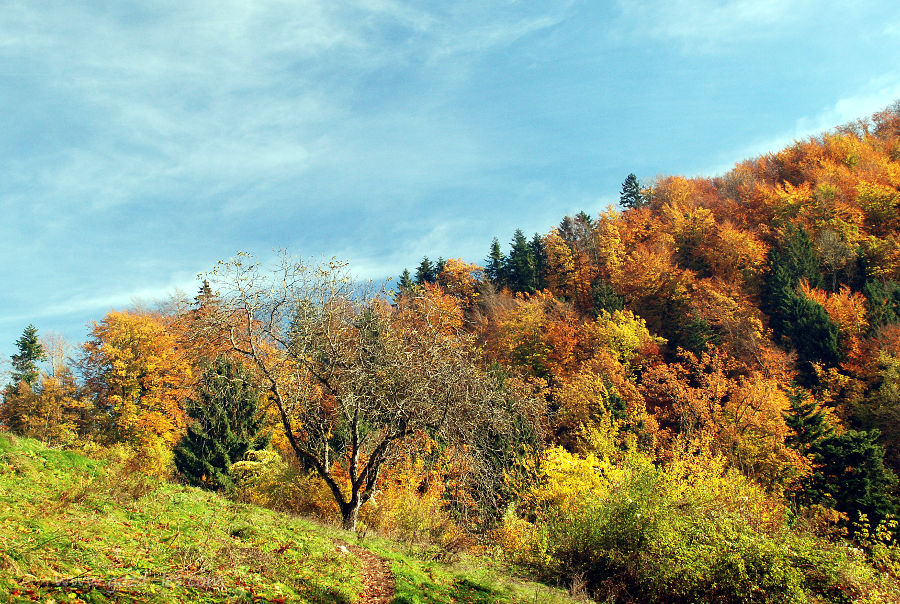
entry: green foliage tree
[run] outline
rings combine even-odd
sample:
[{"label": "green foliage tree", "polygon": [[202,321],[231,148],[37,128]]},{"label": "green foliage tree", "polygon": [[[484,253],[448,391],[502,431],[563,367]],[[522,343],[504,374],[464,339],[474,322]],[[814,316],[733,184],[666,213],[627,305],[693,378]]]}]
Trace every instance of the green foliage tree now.
[{"label": "green foliage tree", "polygon": [[644,197],[642,193],[640,183],[634,173],[630,173],[623,182],[620,194],[620,205],[624,208],[637,208],[644,206]]},{"label": "green foliage tree", "polygon": [[876,280],[868,280],[862,290],[866,298],[866,308],[870,332],[875,333],[880,328],[885,325],[900,322],[900,283],[890,280],[884,282]]},{"label": "green foliage tree", "polygon": [[788,395],[790,409],[785,415],[785,421],[792,433],[785,439],[788,445],[806,455],[817,442],[833,433],[833,429],[828,422],[824,412],[817,402],[809,397],[808,393],[796,386]]},{"label": "green foliage tree", "polygon": [[489,254],[485,262],[485,274],[490,281],[496,286],[501,287],[504,285],[504,279],[503,270],[506,260],[502,252],[498,238],[494,237],[491,246]]},{"label": "green foliage tree", "polygon": [[803,228],[788,222],[781,240],[769,253],[769,269],[766,276],[765,301],[773,330],[777,336],[786,338],[792,348],[796,350],[805,382],[811,381],[812,372],[810,362],[820,362],[833,366],[841,361],[841,353],[838,328],[830,318],[822,306],[798,291],[797,286],[804,280],[814,287],[821,286],[823,281],[817,257],[808,236]]},{"label": "green foliage tree", "polygon": [[535,280],[534,285],[537,290],[542,290],[546,288],[547,259],[547,255],[544,243],[542,237],[536,232],[529,243],[534,260],[535,272]]},{"label": "green foliage tree", "polygon": [[897,507],[892,494],[897,482],[896,476],[884,464],[885,449],[877,442],[880,435],[879,430],[863,431],[850,430],[841,434],[831,434],[816,441],[812,447],[815,469],[807,487],[808,493],[818,497],[823,502],[846,514],[851,522],[859,520],[861,514],[865,514],[874,526],[880,521],[897,513]]},{"label": "green foliage tree", "polygon": [[436,279],[436,271],[434,266],[427,256],[424,256],[416,271],[416,284],[433,283]]},{"label": "green foliage tree", "polygon": [[404,269],[399,278],[398,283],[398,288],[400,293],[403,293],[407,291],[412,288],[414,284],[408,269]]},{"label": "green foliage tree", "polygon": [[536,289],[536,272],[535,259],[533,250],[521,229],[517,229],[514,234],[509,255],[506,259],[505,270],[509,287],[516,292],[534,293]]},{"label": "green foliage tree", "polygon": [[46,354],[38,339],[37,329],[33,324],[29,324],[25,329],[22,336],[15,342],[19,352],[11,357],[13,370],[11,377],[12,384],[16,385],[23,380],[29,386],[33,386],[37,381],[39,374],[38,363],[46,359]]},{"label": "green foliage tree", "polygon": [[233,463],[242,459],[247,451],[263,448],[268,442],[268,435],[261,434],[264,418],[260,410],[258,390],[253,385],[251,374],[242,366],[225,357],[219,357],[203,372],[196,400],[188,400],[187,413],[192,420],[185,434],[174,449],[174,461],[179,471],[191,484],[215,490],[229,487],[232,483],[229,470]]}]

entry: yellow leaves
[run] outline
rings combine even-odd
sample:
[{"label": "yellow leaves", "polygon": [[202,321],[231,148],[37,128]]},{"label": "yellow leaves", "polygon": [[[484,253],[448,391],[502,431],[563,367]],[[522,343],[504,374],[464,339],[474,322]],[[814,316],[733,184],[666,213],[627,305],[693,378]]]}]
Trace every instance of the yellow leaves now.
[{"label": "yellow leaves", "polygon": [[156,435],[171,446],[178,439],[185,423],[181,402],[190,395],[191,366],[181,353],[175,339],[160,319],[154,315],[112,311],[99,323],[94,323],[92,338],[84,344],[84,357],[82,364],[95,405],[108,411],[106,429],[124,439],[135,442],[141,441],[145,434]]},{"label": "yellow leaves", "polygon": [[647,328],[645,320],[636,316],[629,310],[618,310],[611,313],[604,310],[599,315],[595,321],[595,329],[596,345],[612,353],[626,369],[640,369],[630,366],[640,350],[647,349],[664,344],[666,340],[651,335]]},{"label": "yellow leaves", "polygon": [[478,282],[483,279],[484,269],[477,265],[465,262],[460,259],[451,259],[446,261],[444,268],[437,278],[437,283],[444,288],[446,293],[458,299],[460,304],[464,308],[471,308],[475,303],[479,295],[477,288]]},{"label": "yellow leaves", "polygon": [[603,462],[591,453],[583,456],[571,453],[560,447],[554,447],[545,451],[538,473],[538,483],[523,497],[523,508],[530,513],[539,514],[541,510],[552,508],[564,511],[569,510],[579,503],[587,492],[599,497],[608,490],[609,481],[604,474],[614,468],[609,463]]}]

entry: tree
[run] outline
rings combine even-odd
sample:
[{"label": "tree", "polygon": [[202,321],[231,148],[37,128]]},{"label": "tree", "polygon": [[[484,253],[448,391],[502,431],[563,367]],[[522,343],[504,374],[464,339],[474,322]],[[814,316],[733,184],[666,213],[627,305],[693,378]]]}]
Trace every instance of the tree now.
[{"label": "tree", "polygon": [[547,254],[543,240],[539,233],[535,233],[529,243],[534,260],[535,270],[535,288],[540,291],[546,287],[547,261],[548,261]]},{"label": "tree", "polygon": [[427,256],[424,256],[416,271],[416,284],[420,285],[426,283],[433,283],[436,278],[436,273],[435,268]]},{"label": "tree", "polygon": [[124,442],[144,452],[159,452],[162,447],[169,447],[179,440],[186,420],[181,404],[190,395],[191,367],[176,340],[157,315],[110,311],[100,323],[94,323],[89,340],[84,344],[80,366],[87,393],[94,407],[95,432],[107,443]]},{"label": "tree", "polygon": [[485,273],[488,279],[495,285],[502,286],[504,281],[503,268],[505,264],[505,259],[502,253],[500,244],[498,239],[494,236],[488,257],[485,262]]},{"label": "tree", "polygon": [[25,329],[22,336],[16,342],[19,352],[11,357],[13,370],[11,377],[12,385],[16,385],[23,380],[28,386],[34,386],[39,376],[38,363],[46,359],[46,355],[37,335],[37,329],[33,324],[29,324]]},{"label": "tree", "polygon": [[223,309],[212,329],[240,322],[241,327],[231,329],[232,348],[255,366],[279,415],[285,436],[299,463],[314,470],[328,486],[340,510],[344,528],[354,529],[360,508],[374,495],[382,467],[397,451],[401,443],[421,433],[448,443],[462,443],[477,425],[491,421],[491,407],[502,403],[494,382],[476,365],[470,338],[460,334],[457,321],[444,321],[442,304],[435,304],[431,297],[445,298],[438,290],[412,299],[401,298],[395,311],[382,297],[366,294],[350,280],[343,263],[333,261],[323,266],[311,266],[285,255],[269,270],[244,253],[231,260],[220,262],[210,276],[223,296]]},{"label": "tree", "polygon": [[833,429],[829,423],[825,413],[815,400],[810,398],[807,392],[799,388],[795,387],[788,397],[790,404],[790,409],[785,415],[785,422],[792,431],[785,440],[787,444],[805,455],[809,454],[812,448],[817,442],[833,433]]},{"label": "tree", "polygon": [[634,173],[630,173],[623,182],[620,194],[620,205],[624,208],[638,208],[644,206],[644,197],[642,193],[640,183]]},{"label": "tree", "polygon": [[408,291],[413,286],[413,282],[410,274],[408,269],[404,269],[400,276],[398,283],[398,288],[400,293],[404,293]]},{"label": "tree", "polygon": [[535,259],[533,250],[521,229],[517,229],[512,240],[510,253],[505,262],[505,272],[509,286],[515,292],[535,293],[536,289],[536,272]]},{"label": "tree", "polygon": [[229,469],[232,463],[240,460],[248,450],[260,449],[266,446],[269,436],[260,434],[264,419],[259,407],[259,394],[253,384],[252,375],[241,365],[225,357],[219,357],[203,372],[196,396],[187,401],[186,410],[192,421],[174,450],[174,459],[177,469],[192,484],[216,490],[232,485]]}]

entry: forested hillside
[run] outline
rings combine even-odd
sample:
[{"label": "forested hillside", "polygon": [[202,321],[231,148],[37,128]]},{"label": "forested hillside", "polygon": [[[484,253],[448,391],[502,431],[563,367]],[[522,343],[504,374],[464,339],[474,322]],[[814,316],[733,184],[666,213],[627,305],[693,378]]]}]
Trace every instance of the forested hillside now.
[{"label": "forested hillside", "polygon": [[155,308],[111,312],[93,325],[89,340],[73,349],[41,339],[32,325],[21,336],[0,414],[5,429],[56,446],[98,452],[115,448],[146,473],[185,481],[247,501],[340,522],[343,527],[413,541],[443,557],[476,550],[500,555],[506,563],[545,581],[613,601],[898,601],[900,425],[900,104],[869,118],[742,164],[717,178],[665,177],[644,184],[630,174],[622,185],[621,208],[563,218],[558,227],[530,237],[517,230],[506,248],[495,238],[482,263],[424,258],[414,272],[404,271],[392,292],[367,291],[352,280],[343,263],[310,264],[283,254],[273,266],[242,253],[207,272],[196,298],[169,300]]}]

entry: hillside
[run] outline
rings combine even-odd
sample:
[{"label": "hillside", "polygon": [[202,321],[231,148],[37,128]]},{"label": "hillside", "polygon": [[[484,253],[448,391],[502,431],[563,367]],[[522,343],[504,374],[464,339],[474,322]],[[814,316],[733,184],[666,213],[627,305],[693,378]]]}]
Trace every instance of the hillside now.
[{"label": "hillside", "polygon": [[297,517],[234,502],[202,490],[147,478],[119,460],[95,460],[73,452],[49,449],[32,441],[0,433],[0,593],[11,602],[377,602],[368,595],[380,593],[370,586],[372,563],[389,565],[392,576],[380,592],[394,602],[530,602],[535,601],[570,602],[561,592],[485,570],[492,564],[479,560],[457,567],[417,558],[405,547],[381,539],[365,539]]},{"label": "hillside", "polygon": [[[8,589],[53,591],[62,577],[172,576],[172,585],[142,582],[140,598],[161,589],[170,597],[244,597],[350,601],[387,584],[387,559],[399,601],[533,600],[539,588],[502,580],[504,569],[605,602],[900,602],[900,106],[746,162],[716,178],[661,177],[644,183],[630,174],[622,185],[621,207],[567,217],[543,235],[515,232],[506,250],[495,238],[483,263],[425,258],[390,291],[365,289],[340,260],[308,261],[283,253],[265,260],[241,251],[200,276],[197,293],[145,307],[111,311],[93,324],[87,341],[67,349],[28,324],[18,342],[0,411],[3,429],[58,449],[7,438],[3,483],[7,506],[4,567]],[[370,537],[344,555],[335,538],[355,545],[357,533],[416,544],[416,555]],[[420,560],[464,560],[475,555],[479,572]],[[200,576],[220,578],[226,595],[190,584]],[[338,523],[348,532],[328,531],[297,516]],[[89,452],[107,461],[89,461],[65,450]]]}]

